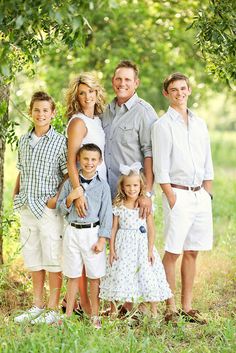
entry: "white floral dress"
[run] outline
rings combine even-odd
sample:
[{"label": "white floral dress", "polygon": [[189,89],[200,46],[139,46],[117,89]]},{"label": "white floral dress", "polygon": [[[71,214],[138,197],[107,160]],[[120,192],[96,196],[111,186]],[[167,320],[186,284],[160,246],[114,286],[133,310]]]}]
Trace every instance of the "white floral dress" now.
[{"label": "white floral dress", "polygon": [[101,279],[100,292],[100,298],[112,301],[134,302],[145,301],[153,302],[166,300],[172,296],[171,291],[167,282],[164,269],[159,255],[155,247],[153,251],[155,258],[153,266],[148,260],[148,241],[146,220],[139,218],[139,209],[129,209],[123,206],[113,208],[113,212],[115,216],[119,216],[119,228],[116,236],[115,245],[115,249],[118,259],[113,262],[112,267],[107,262],[106,276]]}]

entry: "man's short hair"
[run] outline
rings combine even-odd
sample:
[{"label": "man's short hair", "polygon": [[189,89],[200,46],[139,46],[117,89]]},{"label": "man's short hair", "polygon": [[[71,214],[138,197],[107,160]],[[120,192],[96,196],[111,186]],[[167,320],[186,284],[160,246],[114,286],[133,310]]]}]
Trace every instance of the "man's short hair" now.
[{"label": "man's short hair", "polygon": [[139,69],[137,65],[131,61],[129,60],[122,60],[116,67],[114,71],[113,77],[115,76],[116,72],[119,68],[129,68],[133,69],[135,76],[136,80],[138,78],[139,74]]},{"label": "man's short hair", "polygon": [[186,81],[188,87],[190,87],[190,85],[189,78],[183,74],[178,72],[174,73],[170,75],[165,79],[163,83],[163,87],[164,91],[168,92],[167,91],[169,86],[172,82],[179,80],[183,80]]},{"label": "man's short hair", "polygon": [[86,144],[82,145],[78,151],[78,155],[80,156],[80,154],[84,151],[89,151],[98,152],[100,156],[101,159],[102,157],[102,152],[100,148],[95,144],[91,143]]}]

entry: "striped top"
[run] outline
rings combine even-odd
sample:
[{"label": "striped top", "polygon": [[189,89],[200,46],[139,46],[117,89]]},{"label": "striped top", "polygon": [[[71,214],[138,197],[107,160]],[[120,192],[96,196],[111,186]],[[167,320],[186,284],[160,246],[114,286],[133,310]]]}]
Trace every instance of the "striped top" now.
[{"label": "striped top", "polygon": [[28,205],[34,215],[39,219],[42,217],[47,200],[56,194],[65,174],[67,173],[67,146],[65,136],[58,133],[51,127],[47,133],[39,139],[38,143],[33,148],[31,143],[32,135],[31,137],[32,131],[24,135],[20,139],[19,144],[17,168],[20,170],[20,189],[19,194],[15,196],[14,203],[14,210],[21,208],[24,205]]}]

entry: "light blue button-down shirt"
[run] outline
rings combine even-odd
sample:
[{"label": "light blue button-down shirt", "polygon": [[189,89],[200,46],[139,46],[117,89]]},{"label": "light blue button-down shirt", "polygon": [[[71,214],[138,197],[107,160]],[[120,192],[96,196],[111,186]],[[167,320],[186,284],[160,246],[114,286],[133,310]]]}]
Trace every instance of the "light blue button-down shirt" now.
[{"label": "light blue button-down shirt", "polygon": [[57,207],[65,217],[68,222],[69,223],[73,222],[82,224],[83,223],[94,223],[98,221],[100,222],[100,227],[98,233],[99,236],[103,237],[110,238],[111,234],[112,222],[112,208],[111,195],[109,186],[105,180],[101,179],[98,174],[92,180],[86,187],[84,194],[86,198],[88,206],[87,215],[83,218],[79,217],[73,202],[69,208],[66,205],[66,199],[72,190],[73,189],[70,181],[68,178],[65,182],[60,193],[57,203]]},{"label": "light blue button-down shirt", "polygon": [[157,114],[151,105],[142,99],[135,93],[127,102],[122,105],[120,109],[116,110],[116,98],[109,104],[102,117],[102,123],[106,138],[105,151],[105,160],[107,168],[108,180],[112,194],[114,198],[116,191],[118,178],[120,174],[119,169],[120,164],[130,165],[139,161],[143,165],[144,157],[152,157],[151,138],[151,125],[157,120]]},{"label": "light blue button-down shirt", "polygon": [[197,117],[188,109],[188,125],[186,125],[181,115],[170,106],[168,110],[152,127],[153,168],[156,182],[161,184],[170,183],[186,186],[201,186],[204,180],[213,180],[214,176],[209,136],[206,124],[203,120]]}]

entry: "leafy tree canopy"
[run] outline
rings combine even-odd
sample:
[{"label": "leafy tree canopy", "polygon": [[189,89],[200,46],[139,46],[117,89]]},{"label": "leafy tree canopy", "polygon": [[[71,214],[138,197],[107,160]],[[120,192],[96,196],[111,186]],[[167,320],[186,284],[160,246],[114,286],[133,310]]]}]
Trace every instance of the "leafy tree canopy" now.
[{"label": "leafy tree canopy", "polygon": [[111,79],[114,68],[121,59],[130,59],[136,62],[140,67],[141,84],[139,90],[140,95],[147,100],[158,110],[165,108],[164,99],[161,94],[163,78],[170,73],[176,71],[181,71],[190,76],[192,83],[196,88],[192,101],[197,105],[206,84],[212,84],[212,77],[206,74],[201,53],[194,45],[194,33],[193,29],[187,31],[187,27],[191,25],[195,14],[200,6],[200,1],[196,0],[175,0],[163,1],[141,0],[126,1],[122,0],[115,0],[106,2],[98,1],[93,3],[94,8],[86,16],[91,26],[88,30],[85,44],[82,48],[75,43],[69,50],[65,45],[50,47],[37,68],[40,78],[47,82],[47,87],[58,100],[63,101],[63,93],[68,84],[68,79],[82,71],[96,70],[102,78],[110,100],[112,96]]},{"label": "leafy tree canopy", "polygon": [[14,76],[16,72],[21,70],[30,63],[37,62],[42,51],[51,44],[57,42],[62,42],[71,47],[75,41],[81,42],[83,35],[89,27],[89,23],[82,13],[89,10],[89,2],[85,1],[71,0],[67,1],[27,0],[20,1],[10,0],[1,0],[0,5],[0,48],[1,70],[1,76],[10,79]]},{"label": "leafy tree canopy", "polygon": [[227,82],[231,87],[236,86],[236,0],[210,0],[207,6],[200,8],[193,24],[197,32],[196,39],[197,37],[197,43],[202,52],[207,65],[208,70],[217,77]]}]

